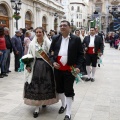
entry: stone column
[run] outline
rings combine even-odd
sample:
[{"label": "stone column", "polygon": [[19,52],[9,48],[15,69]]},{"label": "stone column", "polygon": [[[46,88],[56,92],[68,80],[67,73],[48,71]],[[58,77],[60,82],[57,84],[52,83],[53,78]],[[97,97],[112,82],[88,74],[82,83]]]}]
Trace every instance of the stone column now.
[{"label": "stone column", "polygon": [[39,7],[37,7],[36,10],[36,27],[40,27],[41,26],[42,28],[42,20],[41,15],[41,11]]}]

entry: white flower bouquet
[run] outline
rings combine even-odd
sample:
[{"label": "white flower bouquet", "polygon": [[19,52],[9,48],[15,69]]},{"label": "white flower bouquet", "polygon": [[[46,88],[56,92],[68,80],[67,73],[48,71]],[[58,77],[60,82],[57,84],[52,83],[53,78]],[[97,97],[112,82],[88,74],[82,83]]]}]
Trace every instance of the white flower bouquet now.
[{"label": "white flower bouquet", "polygon": [[24,55],[19,61],[20,63],[20,67],[18,68],[18,72],[20,72],[24,71],[24,65],[29,66],[30,66],[30,63],[33,62],[34,59],[32,55],[30,54],[26,54],[28,55]]},{"label": "white flower bouquet", "polygon": [[31,54],[28,54],[24,55],[21,59],[21,60],[24,64],[29,65],[32,61],[33,63],[34,58]]}]

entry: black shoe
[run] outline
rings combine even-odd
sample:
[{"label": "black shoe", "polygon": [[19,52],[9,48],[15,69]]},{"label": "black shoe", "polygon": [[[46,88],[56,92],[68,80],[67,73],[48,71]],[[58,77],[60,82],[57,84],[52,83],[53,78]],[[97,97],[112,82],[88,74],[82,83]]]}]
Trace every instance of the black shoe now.
[{"label": "black shoe", "polygon": [[46,108],[46,105],[42,105],[42,108]]},{"label": "black shoe", "polygon": [[67,104],[65,108],[62,106],[61,107],[58,112],[60,114],[64,113],[65,109],[66,110],[67,106]]},{"label": "black shoe", "polygon": [[8,70],[7,73],[11,72],[12,71]]},{"label": "black shoe", "polygon": [[100,64],[98,64],[98,67],[100,67]]},{"label": "black shoe", "polygon": [[93,78],[91,78],[91,82],[94,82],[96,80]]},{"label": "black shoe", "polygon": [[3,78],[4,77],[1,73],[0,76],[0,78]]},{"label": "black shoe", "polygon": [[34,112],[33,115],[34,118],[37,118],[39,114],[39,112]]},{"label": "black shoe", "polygon": [[86,78],[85,81],[90,81],[92,79],[90,78]]},{"label": "black shoe", "polygon": [[67,115],[66,114],[64,120],[71,120],[71,115],[70,117]]},{"label": "black shoe", "polygon": [[9,76],[5,73],[1,74],[5,77]]}]

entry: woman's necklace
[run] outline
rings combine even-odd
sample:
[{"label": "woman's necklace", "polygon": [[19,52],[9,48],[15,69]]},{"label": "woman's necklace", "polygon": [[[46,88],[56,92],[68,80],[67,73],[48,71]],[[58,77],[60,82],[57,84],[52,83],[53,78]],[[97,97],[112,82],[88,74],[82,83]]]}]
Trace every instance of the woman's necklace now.
[{"label": "woman's necklace", "polygon": [[43,39],[40,43],[37,39],[39,45],[42,47],[43,43]]}]

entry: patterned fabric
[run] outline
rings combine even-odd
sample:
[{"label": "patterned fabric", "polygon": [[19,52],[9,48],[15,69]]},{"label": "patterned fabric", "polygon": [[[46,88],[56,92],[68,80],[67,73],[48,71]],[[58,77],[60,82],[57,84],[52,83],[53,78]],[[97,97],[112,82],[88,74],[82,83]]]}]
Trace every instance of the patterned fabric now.
[{"label": "patterned fabric", "polygon": [[[36,105],[35,100],[37,103],[37,105],[40,105],[44,104],[44,105],[48,103],[50,104],[54,104],[48,101],[51,100],[52,99],[56,99],[55,89],[55,85],[53,71],[51,67],[43,60],[41,59],[43,58],[37,58],[34,66],[33,74],[31,83],[29,85],[26,81],[24,88],[24,97],[25,99],[29,99],[29,101],[30,103],[30,99],[32,101],[34,101],[32,105]],[[47,102],[44,103],[44,101],[45,101],[48,100]],[[55,100],[54,103],[58,101],[56,100]],[[24,102],[27,104],[30,104],[28,103]]]}]

